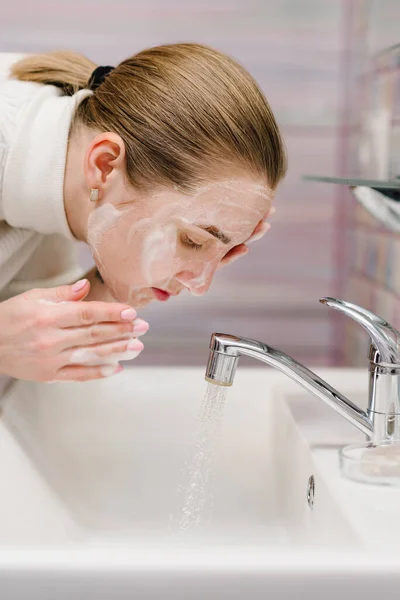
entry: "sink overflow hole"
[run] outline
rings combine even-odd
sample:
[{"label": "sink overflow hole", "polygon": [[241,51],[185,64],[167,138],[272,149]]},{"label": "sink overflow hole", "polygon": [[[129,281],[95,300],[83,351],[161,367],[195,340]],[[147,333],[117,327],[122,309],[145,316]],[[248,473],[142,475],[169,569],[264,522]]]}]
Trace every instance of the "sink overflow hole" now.
[{"label": "sink overflow hole", "polygon": [[314,504],[315,490],[315,480],[313,475],[311,475],[308,480],[307,489],[307,500],[309,508],[312,509]]}]

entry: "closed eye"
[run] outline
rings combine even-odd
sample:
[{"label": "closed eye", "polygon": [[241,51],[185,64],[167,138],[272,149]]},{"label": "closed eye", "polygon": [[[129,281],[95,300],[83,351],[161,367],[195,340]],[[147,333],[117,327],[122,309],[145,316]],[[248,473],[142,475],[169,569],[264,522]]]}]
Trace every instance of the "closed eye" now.
[{"label": "closed eye", "polygon": [[185,234],[184,233],[181,237],[181,241],[185,246],[193,249],[198,251],[198,250],[202,249],[203,245],[195,242],[191,239]]}]

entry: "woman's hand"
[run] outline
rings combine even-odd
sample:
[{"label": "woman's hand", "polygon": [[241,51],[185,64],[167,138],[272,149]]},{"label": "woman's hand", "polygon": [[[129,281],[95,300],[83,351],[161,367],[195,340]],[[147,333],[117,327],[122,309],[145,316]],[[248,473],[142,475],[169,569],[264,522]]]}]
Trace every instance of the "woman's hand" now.
[{"label": "woman's hand", "polygon": [[85,302],[97,301],[106,302],[114,302],[116,301],[113,297],[107,285],[103,281],[97,268],[95,267],[88,272],[83,276],[88,280],[90,284],[90,289],[89,293],[85,297]]},{"label": "woman's hand", "polygon": [[148,324],[144,321],[136,318],[136,311],[128,305],[117,303],[95,302],[82,302],[89,292],[91,286],[86,279],[71,286],[66,286],[50,289],[35,289],[0,303],[0,374],[5,374],[15,378],[42,382],[61,381],[83,381],[102,378],[118,373],[124,368],[119,365],[119,360],[129,360],[137,357],[143,349],[143,344],[136,338],[148,331]]},{"label": "woman's hand", "polygon": [[258,240],[262,238],[265,234],[272,227],[266,220],[273,215],[276,211],[275,207],[271,207],[268,213],[264,219],[259,222],[254,230],[251,235],[246,242],[238,245],[231,249],[223,258],[220,264],[220,268],[229,264],[233,262],[242,256],[247,254],[249,250],[247,244]]}]

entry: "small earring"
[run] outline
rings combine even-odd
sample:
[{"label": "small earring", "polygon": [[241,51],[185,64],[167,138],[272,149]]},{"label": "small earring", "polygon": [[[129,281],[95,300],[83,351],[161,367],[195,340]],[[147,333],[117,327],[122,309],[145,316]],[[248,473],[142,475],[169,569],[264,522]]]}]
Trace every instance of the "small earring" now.
[{"label": "small earring", "polygon": [[93,202],[97,202],[99,197],[99,190],[97,189],[91,189],[90,194],[90,201]]}]

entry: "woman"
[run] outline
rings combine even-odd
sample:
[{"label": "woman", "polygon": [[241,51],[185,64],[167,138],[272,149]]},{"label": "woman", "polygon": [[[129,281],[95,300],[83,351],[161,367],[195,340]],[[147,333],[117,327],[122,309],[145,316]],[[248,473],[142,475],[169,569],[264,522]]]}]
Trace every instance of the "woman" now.
[{"label": "woman", "polygon": [[[154,300],[164,301],[186,289],[197,296],[206,293],[216,270],[247,253],[247,242],[261,237],[269,227],[266,222],[274,193],[286,169],[285,153],[280,133],[268,103],[250,75],[232,59],[212,49],[196,44],[173,44],[145,50],[114,67],[98,67],[81,55],[65,52],[26,57],[13,64],[0,90],[0,373],[27,380],[44,381],[89,380],[113,375],[122,369],[118,361],[137,357],[144,345],[136,338],[147,331],[149,325],[137,317],[136,310]],[[89,244],[97,268],[72,286],[77,274],[76,240]]]}]

